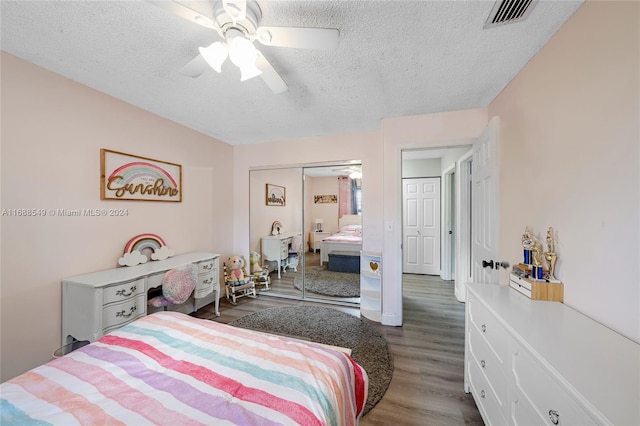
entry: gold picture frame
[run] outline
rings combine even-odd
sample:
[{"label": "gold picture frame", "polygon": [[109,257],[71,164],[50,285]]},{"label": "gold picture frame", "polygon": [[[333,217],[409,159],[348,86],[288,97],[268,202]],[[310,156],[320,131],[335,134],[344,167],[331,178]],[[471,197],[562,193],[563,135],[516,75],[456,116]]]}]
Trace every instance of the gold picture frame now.
[{"label": "gold picture frame", "polygon": [[182,202],[182,165],[106,149],[100,149],[101,161],[100,196],[102,200],[154,201],[173,202]]},{"label": "gold picture frame", "polygon": [[286,206],[286,188],[283,186],[275,185],[267,183],[266,186],[266,206]]}]

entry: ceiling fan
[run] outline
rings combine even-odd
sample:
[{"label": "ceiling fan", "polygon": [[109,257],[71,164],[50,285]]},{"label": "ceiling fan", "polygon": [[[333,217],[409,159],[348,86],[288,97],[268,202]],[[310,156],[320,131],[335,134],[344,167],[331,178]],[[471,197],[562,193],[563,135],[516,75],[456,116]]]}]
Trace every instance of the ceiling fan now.
[{"label": "ceiling fan", "polygon": [[228,57],[241,71],[241,82],[260,75],[263,80],[274,93],[281,93],[287,90],[287,85],[270,63],[255,46],[255,41],[266,46],[329,50],[337,49],[339,42],[339,30],[331,28],[318,28],[261,26],[262,12],[256,0],[215,0],[212,5],[212,17],[207,16],[177,1],[149,1],[155,5],[207,28],[214,30],[221,39],[208,46],[199,47],[199,55],[183,67],[180,73],[193,78],[200,76],[208,66],[220,73],[222,65]]}]

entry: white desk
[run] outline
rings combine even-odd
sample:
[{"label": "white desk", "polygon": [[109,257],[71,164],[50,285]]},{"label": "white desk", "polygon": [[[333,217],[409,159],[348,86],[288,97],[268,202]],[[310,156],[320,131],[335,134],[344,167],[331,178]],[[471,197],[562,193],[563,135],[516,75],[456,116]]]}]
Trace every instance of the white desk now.
[{"label": "white desk", "polygon": [[122,267],[66,278],[62,282],[62,345],[68,344],[75,340],[85,340],[94,341],[110,331],[123,326],[158,309],[147,306],[148,290],[161,286],[164,273],[171,269],[194,263],[198,268],[198,280],[193,294],[185,303],[166,307],[170,310],[190,313],[210,303],[215,302],[215,314],[219,317],[219,255],[212,253],[189,253],[172,257],[162,261],[152,261],[132,267]]},{"label": "white desk", "polygon": [[289,254],[289,250],[293,237],[300,235],[300,233],[294,232],[287,232],[274,236],[267,236],[262,238],[261,241],[262,256],[264,260],[277,262],[278,270],[278,278],[281,278],[281,269],[286,267]]}]

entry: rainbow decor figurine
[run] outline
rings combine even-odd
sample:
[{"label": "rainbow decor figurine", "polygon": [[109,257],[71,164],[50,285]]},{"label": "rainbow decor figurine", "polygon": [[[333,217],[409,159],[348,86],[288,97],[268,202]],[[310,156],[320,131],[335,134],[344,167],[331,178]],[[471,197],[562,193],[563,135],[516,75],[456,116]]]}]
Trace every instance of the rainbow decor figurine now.
[{"label": "rainbow decor figurine", "polygon": [[140,234],[130,239],[125,246],[123,256],[118,260],[118,264],[122,266],[134,266],[140,264],[145,263],[149,260],[163,260],[174,255],[174,251],[166,246],[165,242],[159,235],[147,233],[145,234]]}]

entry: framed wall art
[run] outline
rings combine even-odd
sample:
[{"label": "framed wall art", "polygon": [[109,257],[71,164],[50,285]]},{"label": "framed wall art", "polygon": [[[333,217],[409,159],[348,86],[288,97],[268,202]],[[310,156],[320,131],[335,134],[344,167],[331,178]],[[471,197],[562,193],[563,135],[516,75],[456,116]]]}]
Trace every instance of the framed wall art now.
[{"label": "framed wall art", "polygon": [[286,188],[282,186],[275,185],[266,183],[266,206],[286,206]]},{"label": "framed wall art", "polygon": [[105,149],[101,149],[101,200],[125,200],[182,202],[182,165]]},{"label": "framed wall art", "polygon": [[337,203],[337,195],[314,195],[314,203]]}]

